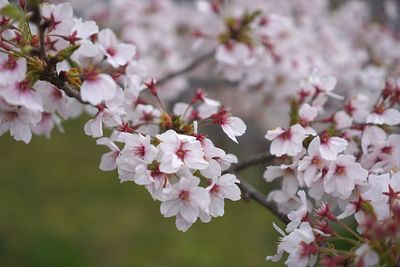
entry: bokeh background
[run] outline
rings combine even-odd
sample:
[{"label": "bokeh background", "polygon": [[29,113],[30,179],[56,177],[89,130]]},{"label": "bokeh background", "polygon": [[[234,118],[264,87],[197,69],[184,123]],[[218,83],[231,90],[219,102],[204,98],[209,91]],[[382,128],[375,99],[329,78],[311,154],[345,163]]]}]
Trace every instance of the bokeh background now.
[{"label": "bokeh background", "polygon": [[[31,266],[50,267],[74,266],[119,267],[131,266],[154,267],[207,266],[211,267],[230,266],[283,266],[265,261],[265,256],[275,254],[277,235],[271,226],[274,219],[269,212],[254,202],[226,202],[226,213],[224,217],[215,219],[208,224],[196,223],[185,234],[177,231],[173,218],[167,219],[162,217],[159,211],[159,203],[152,200],[144,188],[131,183],[120,183],[115,172],[103,172],[98,169],[99,159],[105,148],[96,146],[95,140],[84,135],[83,131],[84,119],[68,121],[64,124],[65,134],[54,131],[51,139],[36,136],[29,145],[12,140],[7,134],[0,138],[0,266],[9,267]],[[246,174],[250,181],[266,191],[265,184],[260,180],[262,169],[255,168]],[[249,136],[246,142],[252,150],[252,140]],[[239,151],[239,146],[232,145],[230,151]]]}]

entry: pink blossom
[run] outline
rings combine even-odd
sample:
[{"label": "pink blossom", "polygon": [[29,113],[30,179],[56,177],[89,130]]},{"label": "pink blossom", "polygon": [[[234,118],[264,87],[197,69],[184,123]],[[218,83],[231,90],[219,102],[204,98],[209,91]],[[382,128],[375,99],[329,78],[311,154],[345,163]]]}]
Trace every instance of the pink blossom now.
[{"label": "pink blossom", "polygon": [[237,65],[243,65],[248,66],[254,64],[254,58],[251,51],[249,47],[244,44],[238,43],[230,43],[226,45],[219,45],[216,52],[216,60],[224,64],[236,66]]},{"label": "pink blossom", "polygon": [[196,177],[188,177],[190,178],[181,177],[179,182],[164,189],[164,196],[163,201],[160,208],[161,212],[165,217],[169,217],[181,215],[181,219],[190,224],[194,223],[200,215],[200,210],[208,212],[208,207],[210,203],[210,197],[207,191],[203,188],[199,186],[200,180]]},{"label": "pink blossom", "polygon": [[299,154],[303,150],[303,146],[302,141],[306,138],[307,134],[303,127],[298,124],[291,126],[287,131],[279,127],[277,129],[268,131],[264,138],[272,141],[270,149],[271,154],[275,155],[278,157],[282,156],[286,154],[290,156],[295,156]]},{"label": "pink blossom", "polygon": [[31,126],[39,122],[41,118],[40,113],[31,111],[24,107],[16,108],[18,107],[9,107],[5,108],[0,108],[0,136],[4,134],[5,132],[10,131],[10,135],[17,141],[22,141],[26,143],[29,143],[32,137]]},{"label": "pink blossom", "polygon": [[108,147],[111,151],[106,153],[102,156],[101,161],[99,168],[104,171],[108,171],[115,170],[117,167],[117,158],[118,158],[120,154],[120,150],[118,146],[109,138],[104,137],[99,139],[95,142],[99,145],[103,145]]},{"label": "pink blossom", "polygon": [[7,57],[2,54],[0,56],[0,85],[2,86],[6,85],[15,84],[16,82],[20,82],[25,79],[26,72],[27,70],[27,66],[26,59],[24,58],[14,58],[14,57],[10,55]]},{"label": "pink blossom", "polygon": [[49,24],[48,29],[47,27],[48,32],[56,32],[61,34],[65,34],[73,25],[73,11],[72,7],[70,3],[63,3],[55,5],[48,3],[43,3],[41,6],[41,10],[42,16],[47,23]]},{"label": "pink blossom", "polygon": [[213,123],[221,126],[226,135],[232,140],[237,143],[238,143],[236,136],[241,136],[245,133],[246,129],[246,126],[243,121],[239,118],[230,116],[230,115],[227,110],[223,109],[218,113],[211,116],[211,118]]},{"label": "pink blossom", "polygon": [[64,130],[61,125],[61,119],[55,114],[48,113],[46,112],[42,112],[41,115],[41,120],[36,124],[31,126],[32,132],[36,135],[43,135],[47,137],[45,138],[50,138],[51,132],[55,125],[59,130],[60,132],[64,132]]},{"label": "pink blossom", "polygon": [[194,137],[182,135],[177,134],[174,130],[170,130],[156,137],[162,142],[158,147],[162,153],[161,159],[160,170],[166,173],[174,173],[178,171],[182,166],[186,166],[187,168],[200,170],[208,167],[208,162],[204,160],[204,152],[202,147],[199,141],[197,141]]},{"label": "pink blossom", "polygon": [[365,183],[368,175],[368,171],[362,168],[360,164],[355,161],[355,157],[350,155],[341,155],[329,166],[329,170],[324,178],[324,188],[326,193],[345,199],[350,196],[352,191],[356,185],[360,185]]},{"label": "pink blossom", "polygon": [[382,109],[384,108],[376,107],[373,112],[368,115],[367,119],[367,123],[372,123],[380,125],[382,124],[386,124],[391,126],[394,125],[400,124],[400,111],[394,108]]},{"label": "pink blossom", "polygon": [[217,179],[213,179],[207,189],[210,195],[210,202],[209,211],[211,216],[215,217],[224,215],[224,199],[226,198],[231,200],[236,201],[240,199],[241,193],[239,188],[237,184],[241,183],[234,175],[230,174],[225,174]]},{"label": "pink blossom", "polygon": [[315,136],[317,134],[315,130],[311,127],[309,125],[311,122],[315,120],[315,119],[318,115],[318,108],[310,106],[308,103],[306,103],[302,105],[302,106],[299,110],[299,123],[305,130],[309,135],[313,135]]},{"label": "pink blossom", "polygon": [[88,70],[85,75],[85,79],[81,87],[81,94],[82,100],[87,101],[94,105],[97,105],[106,100],[111,100],[114,96],[117,90],[117,86],[113,79],[109,75],[103,74],[98,74],[93,70]]},{"label": "pink blossom", "polygon": [[317,181],[322,177],[325,165],[325,161],[322,157],[320,151],[320,144],[318,138],[314,138],[309,145],[307,150],[308,154],[301,159],[298,164],[298,170],[299,172],[298,177],[302,184],[303,183],[308,187],[310,187]]},{"label": "pink blossom", "polygon": [[0,89],[0,94],[9,104],[14,105],[23,106],[30,110],[35,112],[39,112],[43,111],[42,99],[39,94],[35,91],[31,87],[28,80],[21,80],[23,81],[15,82]]},{"label": "pink blossom", "polygon": [[339,137],[332,137],[327,134],[328,133],[323,133],[320,138],[320,136],[315,137],[316,141],[319,145],[319,148],[322,158],[328,160],[336,160],[339,153],[343,152],[347,147],[348,146],[348,142],[344,139]]},{"label": "pink blossom", "polygon": [[309,212],[307,202],[305,191],[301,190],[298,193],[299,198],[300,196],[301,202],[301,206],[297,209],[292,211],[287,215],[290,220],[286,228],[286,232],[290,232],[296,229],[302,222],[307,220],[308,212]]},{"label": "pink blossom", "polygon": [[279,231],[283,236],[278,246],[278,251],[277,255],[267,257],[267,260],[276,261],[280,260],[284,251],[289,254],[289,255],[285,263],[287,266],[298,267],[303,267],[315,264],[316,258],[315,254],[319,251],[317,247],[312,245],[315,240],[315,236],[312,228],[308,222],[302,222],[299,227],[291,232],[285,236],[282,230]]},{"label": "pink blossom", "polygon": [[114,67],[122,66],[127,64],[134,56],[136,53],[136,46],[129,44],[118,43],[117,39],[113,31],[109,29],[104,29],[98,33],[98,38],[96,44],[103,54],[107,57],[107,61]]},{"label": "pink blossom", "polygon": [[311,94],[311,95],[315,94],[319,94],[322,93],[335,98],[342,99],[342,97],[331,92],[335,89],[337,82],[337,78],[333,76],[323,76],[318,73],[318,71],[314,71],[314,73],[306,79],[302,81],[301,85],[300,85],[302,89],[312,93]]}]

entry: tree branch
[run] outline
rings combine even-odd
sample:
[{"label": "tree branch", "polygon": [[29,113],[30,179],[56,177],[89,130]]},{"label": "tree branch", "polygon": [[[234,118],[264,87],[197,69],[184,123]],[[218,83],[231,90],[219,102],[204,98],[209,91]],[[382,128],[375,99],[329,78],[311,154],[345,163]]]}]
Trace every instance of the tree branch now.
[{"label": "tree branch", "polygon": [[[267,200],[267,198],[264,194],[259,191],[244,179],[237,175],[237,177],[240,181],[240,184],[238,184],[243,194],[245,199],[252,199],[273,213],[275,217],[276,217],[287,225],[290,221],[286,215],[281,213],[277,208],[275,204]],[[242,170],[249,167],[259,164],[268,162],[275,158],[274,156],[264,153],[259,153],[240,163],[234,165],[223,173],[237,173]]]},{"label": "tree branch", "polygon": [[288,224],[290,221],[286,215],[279,212],[279,211],[274,203],[268,201],[266,196],[260,192],[254,187],[250,184],[244,179],[238,176],[237,176],[240,181],[240,184],[238,184],[245,198],[250,198],[254,200],[269,210],[276,217],[283,222],[283,223]]},{"label": "tree branch", "polygon": [[79,91],[75,89],[70,87],[64,80],[64,79],[57,74],[54,70],[45,70],[41,75],[40,79],[48,82],[52,84],[59,89],[65,92],[66,95],[70,97],[74,98],[80,102],[82,104],[94,106],[92,104],[86,101],[82,100]]},{"label": "tree branch", "polygon": [[204,62],[211,58],[214,54],[215,50],[213,50],[208,53],[201,56],[194,60],[193,62],[182,69],[175,72],[169,74],[158,80],[157,83],[159,85],[165,84],[166,83],[174,78],[187,73],[193,70],[203,63]]},{"label": "tree branch", "polygon": [[47,26],[41,22],[42,18],[41,14],[40,7],[41,0],[37,0],[35,1],[31,1],[32,8],[33,14],[31,21],[36,25],[38,29],[39,39],[40,50],[39,53],[41,58],[46,62],[48,62],[48,58],[46,53],[45,44],[45,33]]},{"label": "tree branch", "polygon": [[269,162],[273,160],[275,157],[271,155],[264,153],[258,153],[260,154],[256,154],[245,160],[232,166],[229,170],[231,172],[238,172],[249,167],[263,163]]},{"label": "tree branch", "polygon": [[72,88],[68,85],[62,77],[59,76],[55,70],[55,63],[50,62],[46,52],[45,43],[45,32],[47,27],[46,22],[42,23],[42,17],[40,8],[41,0],[30,1],[30,6],[32,10],[33,14],[31,21],[36,25],[38,29],[40,50],[39,51],[40,58],[46,62],[46,67],[42,74],[41,72],[40,78],[52,84],[62,91],[64,91],[67,96],[74,98],[83,104],[91,105],[89,102],[83,101],[80,95],[79,91]]}]

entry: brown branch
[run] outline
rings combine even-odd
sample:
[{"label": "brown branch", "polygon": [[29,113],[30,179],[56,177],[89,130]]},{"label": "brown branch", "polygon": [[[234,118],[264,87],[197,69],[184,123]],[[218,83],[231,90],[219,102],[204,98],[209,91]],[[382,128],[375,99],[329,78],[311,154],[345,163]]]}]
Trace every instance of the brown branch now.
[{"label": "brown branch", "polygon": [[40,7],[42,0],[35,0],[30,2],[30,7],[33,13],[31,20],[38,28],[39,40],[39,44],[40,48],[39,53],[40,58],[47,63],[44,71],[40,75],[41,80],[44,80],[52,84],[62,91],[64,91],[67,96],[74,98],[83,104],[91,105],[89,102],[83,101],[78,90],[76,90],[68,85],[63,77],[56,72],[54,63],[50,61],[47,55],[45,45],[45,32],[48,26],[45,21],[42,24],[42,16],[41,12]]},{"label": "brown branch", "polygon": [[269,210],[273,215],[283,222],[283,223],[288,224],[290,221],[286,215],[281,213],[277,208],[275,204],[267,200],[267,197],[259,191],[244,179],[238,176],[236,177],[240,180],[240,184],[238,184],[243,194],[245,199],[252,199]]},{"label": "brown branch", "polygon": [[[238,184],[244,196],[244,199],[252,199],[261,205],[269,210],[273,215],[286,224],[290,222],[290,221],[286,215],[281,213],[277,208],[275,204],[267,200],[267,198],[264,194],[259,191],[243,178],[237,175],[237,177],[240,181],[240,184]],[[270,162],[274,157],[265,153],[261,153],[253,156],[246,160],[234,165],[223,173],[236,173],[246,168],[259,164],[263,163]]]},{"label": "brown branch", "polygon": [[40,57],[46,62],[48,62],[48,58],[46,53],[45,44],[45,33],[47,26],[43,23],[42,22],[42,17],[40,9],[41,0],[37,0],[35,1],[31,1],[31,7],[33,12],[33,16],[31,17],[31,21],[36,25],[38,29],[39,39],[40,50],[39,51]]},{"label": "brown branch", "polygon": [[201,56],[196,59],[191,63],[182,69],[179,70],[175,72],[169,74],[163,77],[157,81],[158,86],[159,85],[162,85],[175,78],[179,76],[187,73],[195,69],[204,62],[211,58],[214,54],[215,50],[213,50],[209,52],[208,53]]},{"label": "brown branch", "polygon": [[48,82],[52,84],[59,89],[65,92],[66,95],[70,97],[74,98],[80,102],[82,104],[94,106],[92,104],[86,101],[82,100],[79,91],[73,88],[68,85],[63,77],[59,77],[62,75],[58,75],[55,70],[52,70],[46,69],[41,75],[40,79]]},{"label": "brown branch", "polygon": [[238,172],[249,167],[260,164],[272,161],[275,157],[266,153],[258,153],[260,154],[256,154],[245,160],[232,166],[229,170],[231,172]]}]

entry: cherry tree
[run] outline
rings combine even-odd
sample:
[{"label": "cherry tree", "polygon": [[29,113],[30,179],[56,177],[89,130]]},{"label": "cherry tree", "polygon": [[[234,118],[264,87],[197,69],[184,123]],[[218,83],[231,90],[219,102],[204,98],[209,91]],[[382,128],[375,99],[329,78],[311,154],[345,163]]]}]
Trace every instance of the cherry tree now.
[{"label": "cherry tree", "polygon": [[[390,11],[397,6],[388,1],[385,12],[388,20],[376,22],[366,3],[352,0],[335,7],[329,1],[307,0],[274,2],[261,0],[247,1],[202,0],[189,3],[155,0],[150,1],[114,0],[89,8],[84,7],[85,1],[55,4],[35,0],[12,3],[2,0],[0,4],[0,135],[8,133],[17,141],[29,143],[35,134],[50,137],[54,127],[63,132],[62,122],[88,113],[90,118],[81,130],[108,151],[101,156],[99,168],[103,171],[116,171],[120,182],[132,182],[147,189],[152,199],[160,202],[160,213],[165,217],[174,217],[177,229],[185,232],[197,221],[207,223],[213,218],[223,216],[225,200],[252,199],[273,213],[287,227],[283,229],[271,223],[281,236],[276,255],[267,256],[267,261],[278,261],[286,254],[286,266],[397,266],[400,261],[400,130],[400,54],[396,29],[388,22],[398,15]],[[244,117],[265,131],[265,138],[269,143],[264,152],[243,160],[221,148],[207,133],[210,128],[241,146],[240,137],[246,133],[246,123],[237,116]],[[241,171],[258,163],[266,166],[265,172],[259,176],[268,182],[279,181],[279,187],[265,195],[241,176]],[[348,243],[352,249],[341,251],[339,243]],[[192,95],[188,101],[175,100],[186,94]],[[84,19],[74,15],[73,4],[77,8]]]}]

